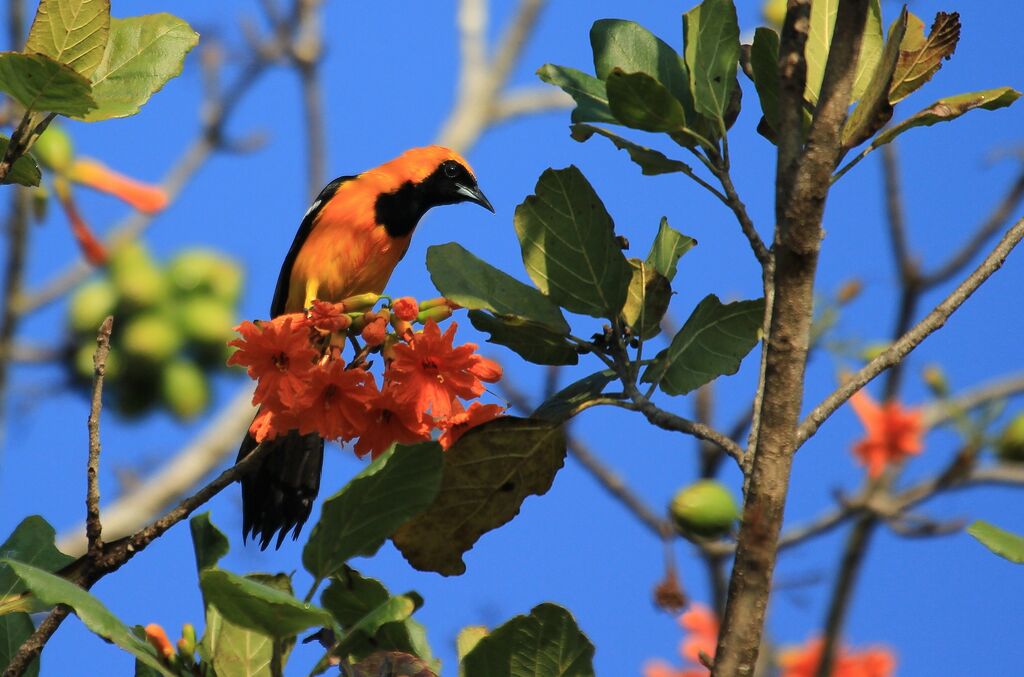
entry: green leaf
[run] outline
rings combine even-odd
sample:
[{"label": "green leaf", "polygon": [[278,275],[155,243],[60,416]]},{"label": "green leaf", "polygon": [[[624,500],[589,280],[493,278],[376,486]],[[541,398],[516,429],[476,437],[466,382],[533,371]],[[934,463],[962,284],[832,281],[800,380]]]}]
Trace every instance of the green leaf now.
[{"label": "green leaf", "polygon": [[772,135],[770,138],[773,142],[778,133],[779,119],[779,109],[778,105],[780,84],[778,66],[779,36],[772,28],[760,27],[756,29],[750,55],[751,66],[754,82],[759,98],[763,115],[763,122],[770,130]]},{"label": "green leaf", "polygon": [[869,0],[865,29],[861,41],[861,47],[857,64],[857,69],[854,82],[852,86],[852,101],[857,101],[865,94],[882,55],[884,38],[882,29],[880,0]]},{"label": "green leaf", "polygon": [[278,639],[290,637],[310,627],[330,626],[333,622],[330,614],[323,609],[306,604],[282,589],[219,569],[207,569],[200,574],[200,584],[207,603],[215,607],[226,620],[239,626]]},{"label": "green leaf", "polygon": [[595,673],[592,665],[594,650],[592,643],[580,630],[570,613],[562,607],[549,603],[537,605],[528,615],[516,616],[480,640],[465,657],[463,664],[465,677],[516,677],[528,675],[542,675],[546,677],[592,677]]},{"label": "green leaf", "polygon": [[994,89],[957,95],[939,100],[907,119],[885,129],[875,137],[867,150],[872,150],[893,141],[896,137],[908,130],[916,127],[929,126],[954,119],[974,109],[996,110],[1012,105],[1022,94],[1009,86]]},{"label": "green leaf", "polygon": [[511,276],[483,261],[456,243],[428,247],[427,254],[427,267],[434,285],[445,297],[470,310],[488,310],[499,316],[516,318],[536,322],[557,332],[568,333],[570,329],[559,308],[536,289],[517,280]]},{"label": "green leaf", "polygon": [[[33,515],[22,520],[12,533],[0,547],[0,560],[5,559],[15,560],[52,573],[61,570],[76,560],[60,551],[55,546],[55,529],[41,516]],[[21,593],[25,590],[18,577],[10,568],[0,563],[0,598]]]},{"label": "green leaf", "polygon": [[634,271],[626,300],[620,315],[623,322],[627,325],[634,328],[642,339],[648,339],[660,333],[660,322],[668,308],[672,293],[670,281],[655,268],[644,263],[637,259],[629,259]]},{"label": "green leaf", "polygon": [[47,605],[65,604],[70,607],[89,630],[133,655],[147,666],[168,677],[175,677],[173,673],[162,665],[151,646],[137,637],[102,604],[98,599],[82,588],[60,577],[25,563],[8,559],[3,561],[32,593]]},{"label": "green leaf", "polygon": [[600,396],[606,386],[616,380],[617,376],[614,371],[607,369],[579,380],[562,389],[547,399],[531,414],[531,418],[540,419],[558,423],[568,420],[579,406]]},{"label": "green leaf", "polygon": [[411,617],[414,611],[422,605],[422,600],[415,592],[388,598],[369,611],[354,624],[349,627],[347,635],[332,649],[331,654],[340,656],[349,655],[353,647],[358,645],[359,640],[368,637],[375,637],[389,626],[399,625]]},{"label": "green leaf", "polygon": [[442,450],[435,441],[410,446],[399,445],[373,462],[337,493],[324,502],[320,518],[314,527],[303,551],[303,565],[315,578],[325,579],[336,573],[350,557],[372,555],[399,526],[431,504],[437,495],[442,473]]},{"label": "green leaf", "polygon": [[[41,173],[38,164],[33,156],[28,154],[18,157],[5,178],[4,183],[16,183],[25,186],[31,187],[38,186],[41,179]],[[7,136],[0,134],[0,159],[5,154],[10,140]]]},{"label": "green leaf", "polygon": [[216,567],[219,560],[229,552],[230,547],[227,537],[211,522],[209,512],[205,512],[194,516],[190,520],[190,528],[197,568],[199,572]]},{"label": "green leaf", "polygon": [[696,240],[670,227],[666,217],[662,217],[656,237],[646,260],[646,265],[652,268],[671,282],[675,277],[679,259],[697,244]]},{"label": "green leaf", "polygon": [[596,76],[605,81],[616,68],[626,73],[645,73],[660,83],[680,102],[687,113],[696,111],[690,89],[686,63],[672,47],[635,22],[616,19],[605,19],[594,22],[590,34]]},{"label": "green leaf", "polygon": [[134,115],[146,101],[172,78],[181,73],[185,56],[198,42],[198,34],[184,21],[170,14],[155,14],[123,19],[111,19],[109,39],[101,61],[92,76],[94,95],[97,107],[87,114],[75,116],[87,121],[94,121]]},{"label": "green leaf", "polygon": [[215,607],[207,606],[206,612],[206,630],[202,641],[199,645],[199,653],[203,660],[211,665],[217,677],[272,677],[271,665],[274,657],[274,640],[267,635],[249,630],[225,620]]},{"label": "green leaf", "polygon": [[958,13],[938,12],[928,35],[924,35],[924,23],[915,15],[909,14],[906,32],[901,42],[898,62],[893,76],[888,94],[889,102],[894,103],[902,100],[925,84],[940,68],[944,59],[949,59],[955,51],[960,36],[961,26]]},{"label": "green leaf", "polygon": [[573,68],[546,64],[537,71],[537,75],[545,82],[559,87],[573,98],[577,105],[571,115],[572,122],[591,122],[616,123],[617,121],[609,109],[605,83],[599,79]]},{"label": "green leaf", "polygon": [[729,104],[733,89],[736,85],[736,72],[740,51],[738,22],[733,0],[705,0],[682,16],[685,44],[684,54],[697,111],[713,119],[722,120]]},{"label": "green leaf", "polygon": [[679,101],[670,93],[668,89],[652,77],[644,73],[627,73],[617,68],[609,73],[606,83],[610,109],[620,123],[632,128],[650,132],[680,133],[686,128],[686,120],[683,108]]},{"label": "green leaf", "polygon": [[[30,616],[26,613],[19,612],[0,616],[0,669],[6,668],[24,641],[33,633],[35,629]],[[23,674],[27,677],[37,677],[39,673],[40,660],[37,656],[28,666]]]},{"label": "green leaf", "polygon": [[762,325],[764,312],[764,299],[722,304],[716,296],[710,294],[701,301],[666,350],[662,351],[644,373],[643,383],[658,383],[661,390],[673,396],[688,393],[722,375],[735,374],[742,360],[757,342]]},{"label": "green leaf", "polygon": [[899,16],[890,28],[884,52],[862,98],[848,118],[842,130],[843,147],[847,149],[855,147],[870,137],[887,123],[892,118],[893,108],[887,97],[899,54],[899,46],[907,28],[907,11],[905,5]]},{"label": "green leaf", "polygon": [[30,111],[51,112],[71,116],[82,115],[96,106],[89,81],[71,68],[40,54],[24,54],[4,51],[0,56],[0,91],[4,91]]},{"label": "green leaf", "polygon": [[550,422],[512,417],[502,417],[468,430],[444,455],[444,473],[441,488],[434,502],[428,509],[400,527],[392,537],[394,544],[414,568],[449,575],[458,575],[466,571],[461,555],[469,550],[481,535],[508,522],[516,515],[527,495],[543,495],[550,487],[557,472],[563,465],[566,451],[565,435],[561,426]]},{"label": "green leaf", "polygon": [[595,133],[610,140],[618,149],[627,151],[631,160],[641,167],[643,175],[657,175],[675,172],[693,174],[692,167],[683,162],[669,158],[659,151],[636,144],[608,130],[586,124],[578,123],[571,126],[571,135],[574,140],[581,142],[588,141]]},{"label": "green leaf", "polygon": [[88,79],[101,61],[108,38],[110,22],[110,0],[40,0],[24,51],[43,54],[70,67]]},{"label": "green leaf", "polygon": [[515,209],[514,222],[527,272],[537,287],[557,303],[570,311],[598,317],[612,318],[624,302],[632,272],[615,237],[613,221],[599,198],[579,169],[572,166],[561,170],[547,169],[539,179],[534,193]]},{"label": "green leaf", "polygon": [[977,520],[967,528],[967,532],[994,553],[1016,564],[1024,564],[1024,537],[1011,533],[985,521]]},{"label": "green leaf", "polygon": [[546,365],[572,365],[578,363],[578,354],[574,346],[566,340],[567,333],[558,333],[550,331],[543,326],[514,318],[497,317],[482,311],[472,310],[468,314],[471,322],[478,331],[490,333],[488,342],[504,346],[512,350],[529,362]]},{"label": "green leaf", "polygon": [[839,0],[815,0],[811,3],[809,31],[804,51],[807,66],[805,88],[805,99],[816,106],[823,79],[839,4]]}]

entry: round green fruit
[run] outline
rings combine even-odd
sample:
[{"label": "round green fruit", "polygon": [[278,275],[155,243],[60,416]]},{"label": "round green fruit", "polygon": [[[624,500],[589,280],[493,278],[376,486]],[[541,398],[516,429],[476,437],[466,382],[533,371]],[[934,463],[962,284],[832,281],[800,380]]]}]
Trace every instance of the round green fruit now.
[{"label": "round green fruit", "polygon": [[166,365],[161,374],[161,393],[164,404],[180,420],[189,420],[200,414],[207,408],[210,398],[210,389],[206,378],[202,371],[195,363],[185,360],[177,360]]},{"label": "round green fruit", "polygon": [[183,340],[181,332],[171,319],[159,313],[146,313],[129,321],[121,336],[121,345],[129,357],[137,358],[150,363],[162,363],[167,361],[178,353],[182,346]]},{"label": "round green fruit", "polygon": [[717,481],[711,480],[700,480],[678,491],[670,505],[670,512],[676,524],[681,531],[707,537],[718,537],[728,533],[739,516],[739,509],[729,489]]},{"label": "round green fruit", "polygon": [[188,339],[203,348],[216,348],[219,355],[222,351],[219,349],[234,336],[233,328],[236,324],[233,310],[225,303],[211,296],[196,296],[181,303],[178,315],[181,328]]},{"label": "round green fruit", "polygon": [[192,249],[181,252],[168,264],[168,274],[175,289],[184,294],[208,294],[223,302],[231,304],[237,301],[242,287],[243,275],[241,267],[235,262],[214,251],[205,249]]},{"label": "round green fruit", "polygon": [[74,152],[73,143],[70,137],[60,125],[51,123],[43,133],[32,146],[32,152],[42,165],[48,168],[59,172],[63,172],[69,169],[74,159]]},{"label": "round green fruit", "polygon": [[118,301],[118,296],[114,287],[108,280],[99,279],[87,283],[80,287],[71,298],[68,308],[68,325],[73,332],[94,335],[105,318],[113,313]]},{"label": "round green fruit", "polygon": [[1024,462],[1024,413],[1020,413],[1007,425],[996,444],[996,449],[999,456],[1003,461],[1018,463]]}]

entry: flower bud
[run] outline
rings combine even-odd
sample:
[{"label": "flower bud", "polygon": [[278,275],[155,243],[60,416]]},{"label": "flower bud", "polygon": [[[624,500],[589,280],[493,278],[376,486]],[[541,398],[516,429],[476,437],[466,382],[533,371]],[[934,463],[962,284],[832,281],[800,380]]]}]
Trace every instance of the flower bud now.
[{"label": "flower bud", "polygon": [[857,278],[852,278],[843,283],[836,295],[836,301],[841,305],[848,304],[857,298],[863,290],[863,284],[861,280]]},{"label": "flower bud", "polygon": [[380,295],[373,293],[365,293],[344,299],[341,302],[346,312],[363,311],[371,309],[380,299]]},{"label": "flower bud", "polygon": [[159,624],[151,623],[144,628],[147,640],[156,650],[159,655],[168,660],[175,654],[175,649],[171,644],[164,630]]},{"label": "flower bud", "polygon": [[421,304],[421,309],[416,318],[417,323],[425,324],[431,320],[438,322],[442,321],[451,317],[453,311],[451,307],[446,305],[435,306],[424,310]]},{"label": "flower bud", "polygon": [[729,489],[715,480],[700,480],[680,490],[673,499],[670,505],[670,513],[676,524],[682,532],[707,537],[718,537],[727,534],[739,516],[739,509]]},{"label": "flower bud", "polygon": [[418,305],[420,311],[421,311],[441,306],[447,306],[451,305],[448,299],[444,297],[437,297],[420,302]]},{"label": "flower bud", "polygon": [[392,309],[396,317],[403,321],[410,322],[414,321],[419,313],[419,308],[416,300],[411,297],[402,297],[393,301],[392,305]]},{"label": "flower bud", "polygon": [[187,656],[193,656],[196,648],[196,634],[194,626],[189,623],[183,624],[181,638],[178,643],[179,650],[180,650]]},{"label": "flower bud", "polygon": [[385,340],[387,336],[387,321],[380,317],[377,317],[365,325],[362,330],[361,335],[366,344],[371,347],[375,347],[381,345]]}]

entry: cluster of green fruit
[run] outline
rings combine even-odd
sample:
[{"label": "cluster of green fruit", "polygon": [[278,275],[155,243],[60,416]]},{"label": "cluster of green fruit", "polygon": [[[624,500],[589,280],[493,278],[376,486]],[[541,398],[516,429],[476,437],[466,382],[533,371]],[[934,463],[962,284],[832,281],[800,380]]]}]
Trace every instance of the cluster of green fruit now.
[{"label": "cluster of green fruit", "polygon": [[117,412],[126,416],[139,416],[161,405],[182,421],[196,416],[207,408],[210,398],[209,375],[226,367],[225,361],[232,349],[225,344],[233,337],[243,273],[237,263],[211,250],[193,249],[180,253],[164,266],[155,261],[143,245],[133,242],[118,247],[112,254],[105,275],[85,284],[73,295],[68,310],[67,324],[70,336],[69,367],[77,383],[84,385],[92,381],[96,331],[106,316],[113,315],[115,322],[106,374],[107,391]]}]

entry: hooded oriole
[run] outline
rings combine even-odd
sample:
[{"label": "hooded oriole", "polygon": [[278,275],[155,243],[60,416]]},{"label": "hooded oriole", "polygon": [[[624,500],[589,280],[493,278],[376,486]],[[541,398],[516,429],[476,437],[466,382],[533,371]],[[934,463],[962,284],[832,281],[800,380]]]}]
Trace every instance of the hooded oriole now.
[{"label": "hooded oriole", "polygon": [[[361,293],[381,293],[395,268],[408,249],[413,231],[424,214],[432,207],[470,201],[494,211],[465,160],[452,150],[437,145],[409,150],[397,158],[361,174],[336,178],[321,191],[304,217],[280,271],[270,311],[272,317],[305,310],[313,299],[336,302]],[[295,538],[308,518],[319,487],[325,441],[315,434],[303,436],[294,431],[263,443],[274,445],[258,467],[241,479],[243,504],[243,539],[251,534],[264,550],[277,533],[277,548],[291,529]],[[239,461],[257,446],[251,435],[246,436],[238,452]]]}]

